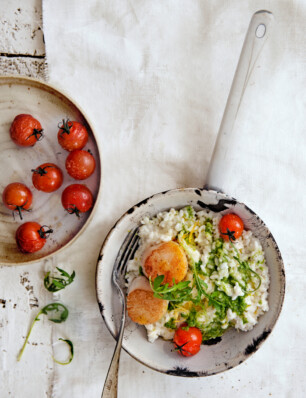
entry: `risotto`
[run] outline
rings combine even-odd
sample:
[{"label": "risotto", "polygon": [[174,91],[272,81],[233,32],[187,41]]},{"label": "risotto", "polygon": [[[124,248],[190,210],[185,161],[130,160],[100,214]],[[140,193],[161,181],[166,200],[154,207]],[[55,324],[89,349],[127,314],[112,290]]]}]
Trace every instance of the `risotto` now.
[{"label": "risotto", "polygon": [[[242,235],[237,239],[224,239],[220,236],[219,225],[222,215],[208,210],[195,211],[190,205],[180,210],[171,209],[160,213],[151,218],[145,217],[142,221],[139,229],[140,243],[133,259],[129,261],[126,275],[127,285],[130,286],[134,279],[143,274],[143,259],[146,252],[149,248],[162,243],[172,241],[177,243],[186,255],[188,266],[183,282],[174,285],[178,294],[174,300],[168,299],[168,307],[163,316],[156,322],[145,325],[149,341],[154,342],[159,336],[167,340],[172,339],[177,328],[183,323],[200,328],[204,341],[220,337],[231,327],[244,331],[251,330],[258,321],[259,316],[269,309],[268,302],[269,275],[262,246],[257,238],[249,231],[243,230]],[[163,297],[159,292],[162,285],[149,280],[156,297]]]}]

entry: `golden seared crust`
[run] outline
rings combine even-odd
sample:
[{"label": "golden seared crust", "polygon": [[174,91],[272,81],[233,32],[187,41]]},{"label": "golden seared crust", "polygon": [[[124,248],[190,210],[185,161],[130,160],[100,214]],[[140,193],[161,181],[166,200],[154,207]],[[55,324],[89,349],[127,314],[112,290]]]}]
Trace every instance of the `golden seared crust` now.
[{"label": "golden seared crust", "polygon": [[165,276],[163,284],[168,283],[170,287],[173,283],[173,277],[176,284],[185,278],[187,272],[188,266],[187,258],[185,253],[178,243],[171,241],[170,242],[166,242],[159,245],[151,251],[145,259],[143,264],[144,272],[149,279],[150,276],[153,281],[158,275],[163,275]]},{"label": "golden seared crust", "polygon": [[166,313],[168,305],[168,301],[153,297],[153,291],[144,290],[140,289],[136,289],[128,294],[127,301],[127,309],[129,317],[135,322],[139,324],[144,325],[156,322]]}]

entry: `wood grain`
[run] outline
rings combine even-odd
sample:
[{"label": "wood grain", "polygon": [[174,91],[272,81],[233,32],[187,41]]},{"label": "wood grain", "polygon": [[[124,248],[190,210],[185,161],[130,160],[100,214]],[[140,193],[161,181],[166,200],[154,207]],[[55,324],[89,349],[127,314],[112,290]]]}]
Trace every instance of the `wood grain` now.
[{"label": "wood grain", "polygon": [[2,75],[21,75],[46,80],[45,47],[43,38],[42,21],[42,5],[41,0],[29,0],[25,3],[18,0],[10,0],[9,2],[5,1],[0,2],[0,13],[1,17],[0,32],[0,70]]},{"label": "wood grain", "polygon": [[46,80],[47,76],[47,70],[45,60],[44,58],[20,57],[18,56],[16,57],[0,56],[0,68],[1,74],[6,76],[11,75],[20,75],[28,77],[34,77],[42,80]]}]

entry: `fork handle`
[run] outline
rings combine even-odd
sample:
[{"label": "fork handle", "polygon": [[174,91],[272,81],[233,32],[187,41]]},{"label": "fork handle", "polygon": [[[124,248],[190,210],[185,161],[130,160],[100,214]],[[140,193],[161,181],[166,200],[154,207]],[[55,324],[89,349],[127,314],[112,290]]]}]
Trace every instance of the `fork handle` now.
[{"label": "fork handle", "polygon": [[101,398],[117,398],[118,384],[118,380],[119,362],[121,350],[122,342],[124,331],[124,318],[121,326],[118,338],[112,359],[109,368],[102,393]]}]

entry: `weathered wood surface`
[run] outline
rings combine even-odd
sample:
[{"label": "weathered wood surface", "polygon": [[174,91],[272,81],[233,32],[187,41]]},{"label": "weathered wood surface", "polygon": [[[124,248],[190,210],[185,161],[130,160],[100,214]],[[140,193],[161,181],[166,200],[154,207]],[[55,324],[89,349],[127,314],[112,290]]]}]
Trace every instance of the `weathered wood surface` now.
[{"label": "weathered wood surface", "polygon": [[[34,319],[40,305],[47,303],[50,299],[43,288],[37,266],[31,269],[26,266],[22,267],[5,267],[0,267],[0,383],[0,398],[34,397],[32,398],[51,397],[53,388],[54,364],[50,354],[51,350],[50,342],[52,329],[48,327],[43,333],[39,330],[35,330],[27,346],[27,350],[32,346],[40,347],[40,356],[36,349],[33,355],[25,355],[21,362],[17,363],[17,355],[31,321]],[[45,48],[43,40],[42,21],[42,9],[41,0],[1,0],[0,5],[0,75],[21,75],[40,79],[44,79],[46,71],[45,62]],[[47,362],[41,362],[41,351],[48,351]],[[41,318],[41,327],[48,321]]]},{"label": "weathered wood surface", "polygon": [[26,0],[28,1],[12,0],[8,1],[2,0],[0,3],[0,17],[1,21],[0,28],[0,73],[3,75],[13,75],[15,74],[44,79],[46,75],[45,56],[45,48],[43,39],[42,20],[42,7],[41,0]]}]

